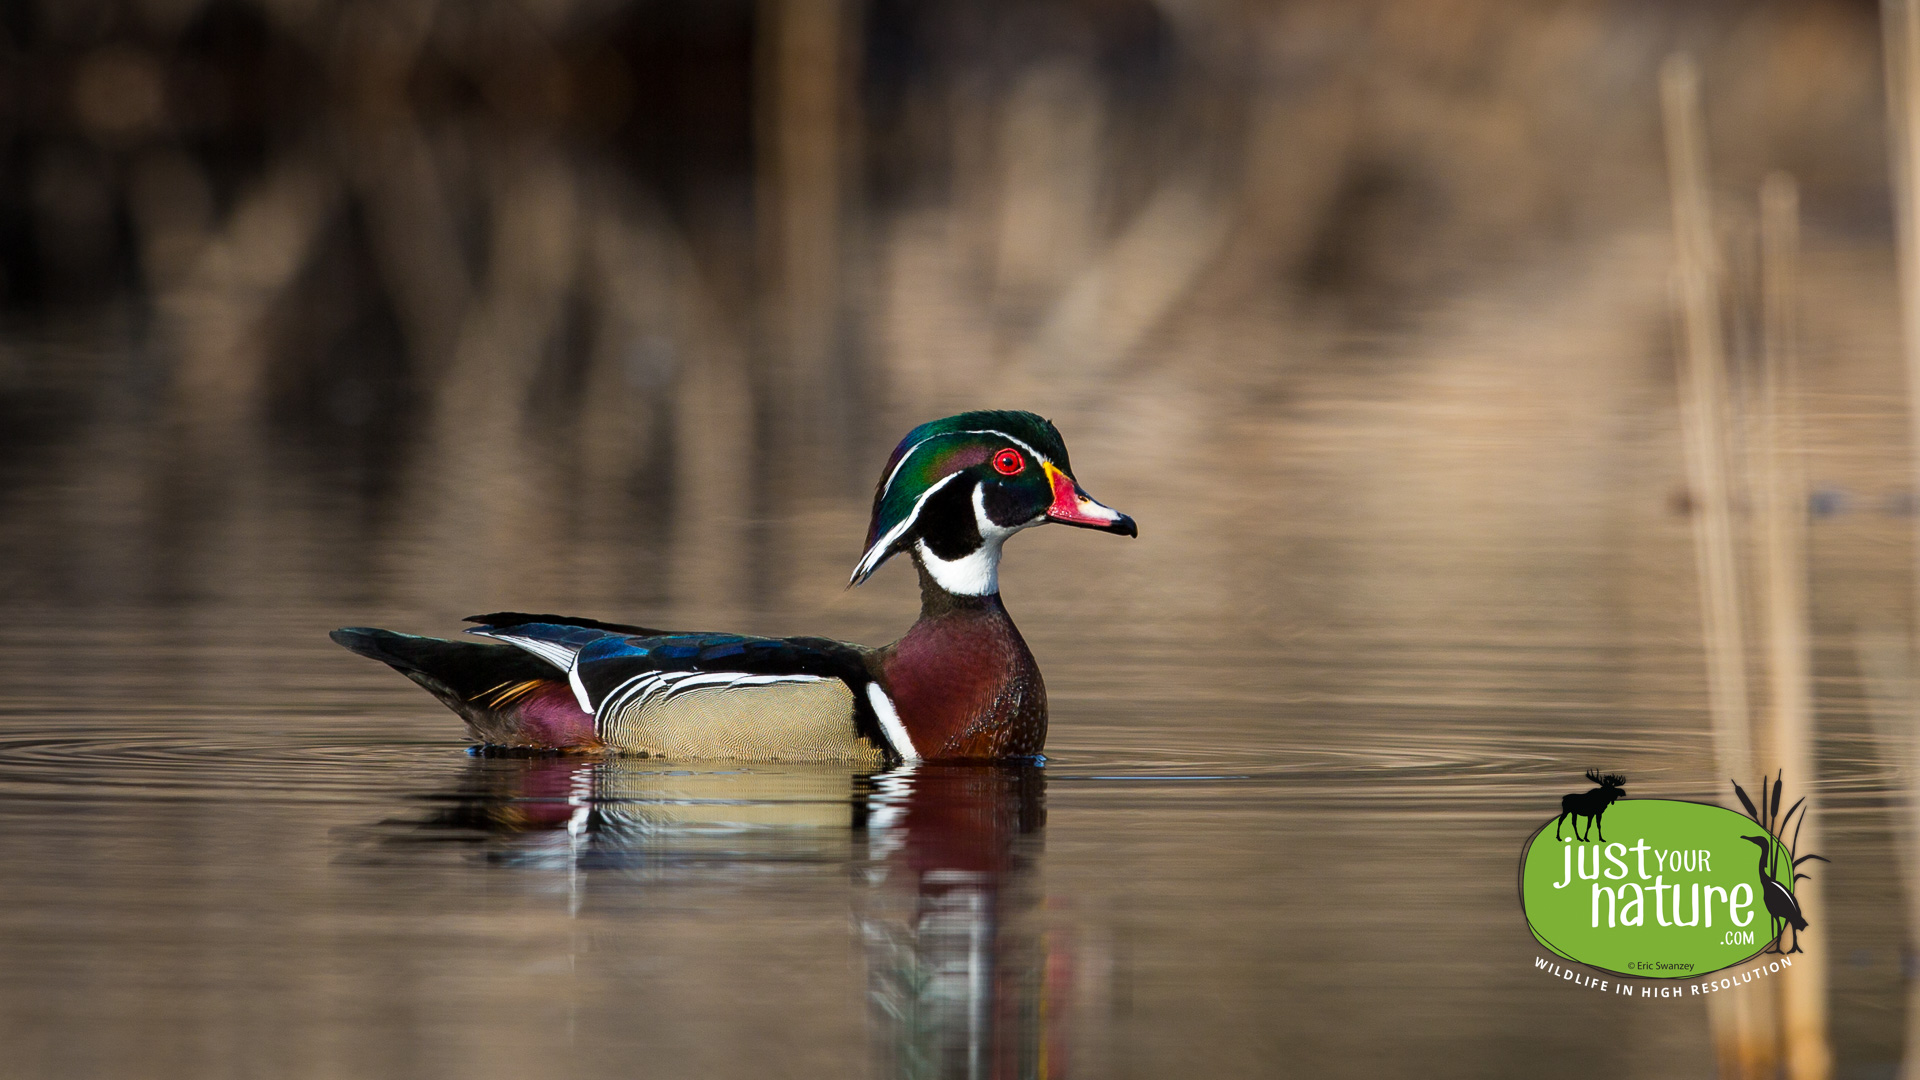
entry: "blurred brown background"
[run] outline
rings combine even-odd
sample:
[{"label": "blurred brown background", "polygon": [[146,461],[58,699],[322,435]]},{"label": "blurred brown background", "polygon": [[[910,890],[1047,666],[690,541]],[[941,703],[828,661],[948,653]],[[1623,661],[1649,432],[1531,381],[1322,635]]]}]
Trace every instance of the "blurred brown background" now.
[{"label": "blurred brown background", "polygon": [[[1493,531],[1568,542],[1620,524],[1555,518],[1666,501],[1680,474],[1672,414],[1669,222],[1654,73],[1670,50],[1692,49],[1702,66],[1714,174],[1735,263],[1751,245],[1755,185],[1774,168],[1799,178],[1806,215],[1810,388],[1892,381],[1891,249],[1875,7],[1868,3],[1218,3],[1201,0],[978,3],[221,0],[49,0],[10,4],[0,30],[0,514],[0,588],[15,601],[88,604],[305,589],[456,610],[566,598],[711,610],[826,597],[854,555],[877,463],[906,426],[962,407],[1033,407],[1060,421],[1091,491],[1133,513],[1181,571],[1165,588],[1110,549],[1091,553],[1166,611],[1202,614],[1229,600],[1302,610],[1313,595],[1262,596],[1235,568],[1308,553],[1346,518],[1371,533],[1416,525],[1429,552]],[[1232,492],[1320,487],[1276,515]]]}]

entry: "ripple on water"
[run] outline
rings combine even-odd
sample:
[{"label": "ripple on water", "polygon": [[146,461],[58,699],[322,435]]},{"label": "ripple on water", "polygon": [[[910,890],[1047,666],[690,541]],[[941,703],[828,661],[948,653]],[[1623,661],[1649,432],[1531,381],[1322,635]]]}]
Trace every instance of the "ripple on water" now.
[{"label": "ripple on water", "polygon": [[0,795],[102,799],[179,798],[301,801],[353,799],[389,790],[397,772],[458,756],[459,748],[443,743],[376,744],[251,734],[223,734],[197,730],[142,732],[108,728],[93,732],[50,734],[26,731],[0,733]]},{"label": "ripple on water", "polygon": [[[1052,753],[1045,772],[1057,798],[1101,798],[1108,792],[1184,800],[1220,796],[1224,800],[1341,805],[1476,801],[1484,810],[1537,809],[1541,799],[1579,782],[1574,761],[1585,761],[1578,746],[1565,739],[1543,739],[1530,748],[1511,738],[1373,738],[1366,741],[1292,737],[1279,746],[1254,748],[1245,741],[1160,747],[1127,746],[1124,738],[1097,745],[1092,732],[1078,732],[1079,742]],[[79,728],[62,722],[60,734],[47,734],[44,723],[0,732],[0,795],[99,800],[153,798],[293,802],[390,798],[400,786],[447,773],[465,759],[462,744],[444,739],[389,741],[368,733],[324,738],[250,729],[246,725],[147,719]],[[1899,787],[1895,769],[1871,755],[1859,755],[1824,777],[1819,790],[1831,808],[1874,809]],[[1645,794],[1702,796],[1691,765],[1662,771],[1643,762],[1631,773],[1644,778]],[[1642,749],[1644,758],[1703,750],[1695,732],[1680,732]],[[762,773],[766,767],[742,766],[743,772]]]},{"label": "ripple on water", "polygon": [[[243,798],[281,801],[330,800],[389,791],[397,773],[417,769],[445,770],[465,756],[449,742],[376,743],[249,733],[213,733],[196,724],[197,731],[139,732],[123,728],[55,735],[29,731],[0,733],[0,794],[92,798]],[[1329,745],[1259,753],[1228,747],[1196,747],[1118,754],[1068,752],[1047,763],[1048,782],[1072,788],[1174,789],[1164,793],[1186,797],[1229,786],[1241,795],[1258,790],[1268,799],[1389,799],[1457,797],[1469,791],[1492,795],[1504,789],[1532,795],[1542,782],[1558,782],[1565,766],[1551,755],[1473,759],[1438,748],[1408,747],[1385,754],[1362,754]]]}]

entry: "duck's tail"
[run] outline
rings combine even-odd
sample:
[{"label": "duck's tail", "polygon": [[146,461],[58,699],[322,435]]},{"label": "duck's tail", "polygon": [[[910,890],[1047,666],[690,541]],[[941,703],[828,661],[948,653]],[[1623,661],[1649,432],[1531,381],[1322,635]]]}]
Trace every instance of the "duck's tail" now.
[{"label": "duck's tail", "polygon": [[563,673],[546,661],[512,645],[490,641],[458,641],[404,634],[376,628],[354,627],[332,631],[330,639],[353,652],[386,663],[428,691],[465,720],[471,736],[488,745],[597,750],[599,742],[593,731],[593,717],[580,709]]}]

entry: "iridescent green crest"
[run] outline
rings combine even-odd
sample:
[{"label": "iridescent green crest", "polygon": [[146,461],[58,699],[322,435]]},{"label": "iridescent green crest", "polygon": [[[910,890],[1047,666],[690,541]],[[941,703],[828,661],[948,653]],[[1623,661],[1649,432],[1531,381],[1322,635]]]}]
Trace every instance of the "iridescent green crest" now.
[{"label": "iridescent green crest", "polygon": [[981,410],[959,414],[920,425],[907,434],[892,453],[877,485],[865,554],[853,574],[852,583],[859,584],[900,548],[926,496],[947,478],[963,470],[986,463],[997,450],[1012,445],[1072,476],[1064,443],[1051,421],[1026,411]]}]

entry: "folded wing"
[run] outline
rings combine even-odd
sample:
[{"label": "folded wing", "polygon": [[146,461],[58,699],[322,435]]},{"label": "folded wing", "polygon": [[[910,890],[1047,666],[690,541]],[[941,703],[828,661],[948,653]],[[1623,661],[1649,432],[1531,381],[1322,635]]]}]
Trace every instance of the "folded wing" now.
[{"label": "folded wing", "polygon": [[563,671],[581,709],[592,715],[597,736],[610,748],[667,757],[751,760],[842,760],[878,763],[892,750],[866,691],[872,681],[863,647],[821,638],[766,638],[729,634],[673,634],[554,616],[525,616],[536,621],[518,622],[510,615],[488,617],[469,632],[512,644]]}]

